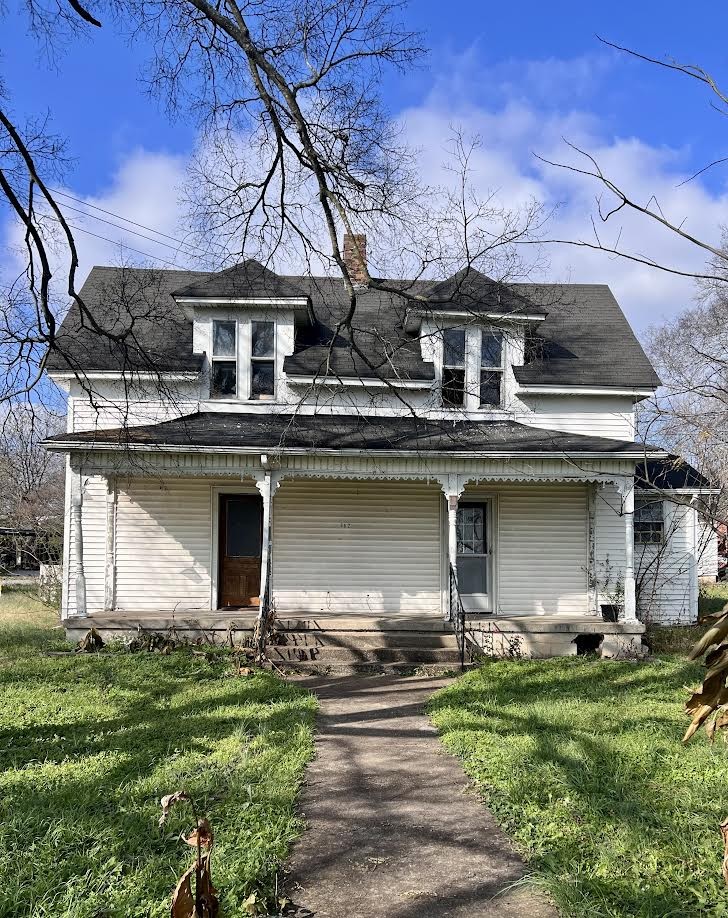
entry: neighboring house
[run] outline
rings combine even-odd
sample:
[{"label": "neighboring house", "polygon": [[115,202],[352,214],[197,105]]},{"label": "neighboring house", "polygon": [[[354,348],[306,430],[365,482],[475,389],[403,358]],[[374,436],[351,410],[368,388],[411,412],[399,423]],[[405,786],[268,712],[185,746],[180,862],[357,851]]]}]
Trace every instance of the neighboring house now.
[{"label": "neighboring house", "polygon": [[[544,654],[576,652],[579,634],[606,634],[609,653],[639,638],[636,555],[653,549],[643,544],[644,522],[658,523],[639,500],[634,528],[636,466],[667,458],[660,450],[635,442],[635,404],[651,394],[660,382],[608,287],[596,285],[499,285],[471,269],[441,283],[390,281],[401,293],[358,290],[353,348],[337,327],[350,305],[341,278],[280,276],[250,260],[218,274],[94,267],[80,295],[104,328],[134,327],[125,348],[97,335],[73,305],[61,329],[64,357],[50,355],[49,374],[69,392],[68,432],[46,442],[68,455],[63,619],[71,635],[93,624],[109,633],[144,626],[218,630],[252,627],[263,597],[269,597],[280,627],[327,631],[421,633],[446,631],[462,600],[474,638],[489,648]],[[698,612],[693,509],[689,503],[672,527],[650,530],[651,545],[666,537],[682,539],[692,557],[688,595],[661,597],[658,615],[666,620]],[[691,472],[687,487],[697,494],[707,484]]]}]

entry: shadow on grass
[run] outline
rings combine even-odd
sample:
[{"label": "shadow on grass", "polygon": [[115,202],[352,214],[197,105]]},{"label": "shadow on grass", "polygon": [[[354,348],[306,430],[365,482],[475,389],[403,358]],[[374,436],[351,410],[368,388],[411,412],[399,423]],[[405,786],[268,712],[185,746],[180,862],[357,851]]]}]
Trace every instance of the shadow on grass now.
[{"label": "shadow on grass", "polygon": [[[307,693],[266,673],[235,678],[224,662],[211,664],[182,650],[165,657],[148,654],[103,654],[98,657],[45,657],[36,650],[54,643],[56,634],[20,624],[2,636],[0,678],[5,708],[0,717],[0,851],[0,883],[3,889],[0,917],[167,916],[169,896],[176,877],[187,865],[189,853],[177,836],[190,826],[190,814],[176,813],[165,830],[158,829],[159,797],[184,787],[216,828],[215,876],[227,915],[241,914],[243,901],[253,888],[270,893],[277,868],[300,827],[293,808],[303,769],[311,753],[315,702]],[[23,642],[14,661],[7,657],[13,638]]]},{"label": "shadow on grass", "polygon": [[672,662],[648,665],[552,661],[537,663],[491,663],[435,696],[429,709],[447,747],[462,758],[467,771],[478,784],[499,820],[521,845],[534,869],[567,915],[687,916],[728,914],[728,903],[720,879],[720,861],[715,831],[728,805],[725,787],[726,751],[699,744],[682,749],[684,684],[696,681],[700,667]]}]

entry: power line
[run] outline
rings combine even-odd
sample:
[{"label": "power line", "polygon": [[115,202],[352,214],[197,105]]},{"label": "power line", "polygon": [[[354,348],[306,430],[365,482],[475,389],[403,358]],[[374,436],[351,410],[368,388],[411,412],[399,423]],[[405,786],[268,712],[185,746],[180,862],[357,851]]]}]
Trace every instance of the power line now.
[{"label": "power line", "polygon": [[[141,223],[130,219],[120,214],[90,203],[58,189],[49,188],[53,193],[69,199],[86,207],[114,217],[135,226],[161,236],[174,242],[179,246],[183,246],[189,248],[194,248],[201,252],[201,248],[182,241],[173,236]],[[212,241],[212,244],[224,251],[224,246],[220,243]],[[86,214],[91,218],[101,220],[92,214]]]},{"label": "power line", "polygon": [[[113,245],[117,245],[122,246],[130,251],[140,255],[153,261],[159,261],[178,270],[185,270],[177,264],[166,259],[160,258],[143,251],[134,248],[123,243],[119,240],[113,240],[84,228],[73,224],[69,222],[68,226],[73,229],[82,232]],[[47,216],[51,219],[59,223],[59,219],[48,214]]]},{"label": "power line", "polygon": [[[193,247],[181,242],[174,245],[152,237],[128,228],[109,220],[88,213],[80,208],[76,208],[68,204],[62,204],[63,208],[109,225],[126,233],[132,234],[151,242],[156,245],[161,245],[173,250],[179,252],[181,248],[188,248],[190,254],[197,254],[198,256],[202,254],[202,249],[195,251]],[[151,233],[156,231],[150,229]],[[118,219],[124,219],[122,216]],[[171,239],[172,237],[166,237]]]}]

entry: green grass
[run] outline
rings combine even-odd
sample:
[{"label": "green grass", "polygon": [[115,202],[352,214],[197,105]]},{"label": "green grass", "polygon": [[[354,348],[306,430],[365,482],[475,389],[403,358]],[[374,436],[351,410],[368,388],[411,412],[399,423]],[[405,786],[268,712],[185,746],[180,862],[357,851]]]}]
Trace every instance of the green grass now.
[{"label": "green grass", "polygon": [[691,916],[728,916],[728,896],[720,872],[722,848],[717,825],[728,815],[728,746],[719,740],[712,747],[701,733],[685,748],[680,741],[688,721],[683,712],[685,685],[698,683],[701,667],[673,659],[641,664],[570,659],[526,662],[491,662],[468,674],[433,698],[429,708],[447,749],[458,756],[499,820],[530,862],[530,869],[567,916],[646,916],[664,918]]},{"label": "green grass", "polygon": [[43,650],[64,648],[62,632],[53,630],[54,616],[28,596],[10,592],[0,595],[0,916],[48,918],[151,918],[169,915],[169,898],[178,875],[191,863],[191,851],[177,837],[192,824],[189,811],[180,806],[162,830],[158,826],[160,796],[182,788],[189,791],[215,828],[213,875],[227,918],[243,914],[240,905],[252,889],[270,893],[278,866],[302,826],[293,809],[305,765],[312,753],[315,701],[310,695],[263,672],[247,677],[235,677],[224,654],[212,663],[183,650],[168,655],[113,653],[51,658]]},{"label": "green grass", "polygon": [[723,607],[728,601],[728,582],[724,581],[719,583],[701,585],[699,595],[699,613],[701,616],[709,614],[714,614],[721,611]]}]

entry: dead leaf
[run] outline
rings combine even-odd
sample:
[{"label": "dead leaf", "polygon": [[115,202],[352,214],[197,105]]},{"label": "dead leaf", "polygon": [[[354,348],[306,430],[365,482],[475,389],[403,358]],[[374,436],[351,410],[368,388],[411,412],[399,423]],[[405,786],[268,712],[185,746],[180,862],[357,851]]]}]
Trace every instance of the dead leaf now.
[{"label": "dead leaf", "polygon": [[97,652],[104,646],[104,642],[100,634],[96,629],[92,627],[77,644],[76,651],[88,653]]},{"label": "dead leaf", "polygon": [[258,912],[257,902],[258,903],[257,896],[253,891],[242,904],[244,914],[250,916],[256,916]]},{"label": "dead leaf", "polygon": [[728,886],[728,819],[720,824],[720,830],[724,845],[724,850],[722,866],[722,872],[725,885]]},{"label": "dead leaf", "polygon": [[199,820],[197,828],[185,839],[186,843],[192,847],[197,847],[199,837],[199,843],[201,847],[208,848],[212,847],[214,838],[211,825],[207,819],[205,818]]},{"label": "dead leaf", "polygon": [[209,852],[201,858],[201,869],[198,880],[199,886],[198,891],[198,895],[201,911],[200,918],[217,918],[219,911],[219,902],[216,891],[212,883],[211,876],[211,854]]},{"label": "dead leaf", "polygon": [[191,886],[191,876],[195,869],[194,865],[184,873],[178,882],[173,894],[171,904],[171,918],[196,918],[195,909],[195,904]]},{"label": "dead leaf", "polygon": [[162,809],[162,814],[159,820],[159,824],[160,828],[164,824],[171,809],[177,802],[190,800],[190,796],[184,791],[178,791],[161,798],[160,802]]}]

